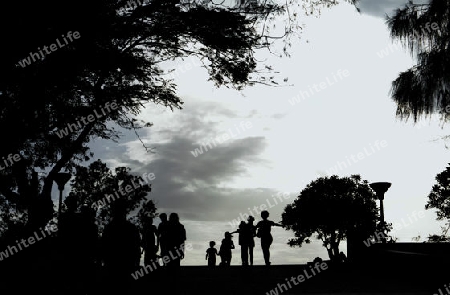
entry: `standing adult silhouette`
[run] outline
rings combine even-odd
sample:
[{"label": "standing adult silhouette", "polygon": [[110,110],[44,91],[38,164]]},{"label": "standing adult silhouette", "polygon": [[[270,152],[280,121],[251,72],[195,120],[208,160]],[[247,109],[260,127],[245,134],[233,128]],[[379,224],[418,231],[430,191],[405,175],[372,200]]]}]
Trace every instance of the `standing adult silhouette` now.
[{"label": "standing adult silhouette", "polygon": [[265,210],[261,212],[261,216],[262,220],[257,223],[256,227],[258,231],[258,236],[261,240],[261,246],[265,262],[265,265],[269,266],[271,264],[270,259],[270,247],[273,241],[273,238],[271,234],[271,227],[273,226],[277,226],[282,227],[282,225],[274,222],[270,220],[268,220],[269,215],[268,211]]},{"label": "standing adult silhouette", "polygon": [[113,293],[127,294],[131,283],[131,274],[138,269],[141,255],[141,240],[138,228],[127,219],[126,202],[121,199],[117,199],[112,205],[112,219],[110,223],[105,226],[102,237],[102,248],[103,260],[107,273],[108,280],[105,286],[107,290]]},{"label": "standing adult silhouette", "polygon": [[78,213],[78,203],[75,197],[70,196],[65,199],[66,210],[61,214],[60,218],[58,234],[58,248],[60,268],[57,274],[61,277],[57,280],[61,283],[61,292],[68,294],[84,294],[93,288],[93,281],[96,274],[95,270],[98,246],[98,229],[95,223],[95,216],[88,206],[83,205]]},{"label": "standing adult silhouette", "polygon": [[100,266],[99,255],[99,238],[98,227],[95,222],[95,212],[89,205],[83,205],[80,209],[80,220],[79,229],[83,236],[80,242],[78,250],[80,254],[80,260],[79,262],[82,266],[82,280],[83,288],[87,294],[92,294],[94,293],[97,274]]},{"label": "standing adult silhouette", "polygon": [[241,257],[242,265],[244,266],[248,266],[248,254],[249,254],[248,250],[249,246],[249,242],[250,230],[248,224],[244,222],[246,221],[241,221],[239,225],[239,227],[236,231],[229,233],[231,234],[236,233],[240,234],[238,236],[238,244],[240,245],[241,249]]},{"label": "standing adult silhouette", "polygon": [[169,217],[168,225],[167,248],[169,253],[170,259],[167,265],[171,267],[179,267],[182,259],[184,259],[184,244],[186,240],[186,231],[183,225],[180,223],[178,213],[171,213]]},{"label": "standing adult silhouette", "polygon": [[255,245],[254,237],[256,236],[256,227],[253,223],[255,219],[254,218],[253,216],[249,216],[248,219],[248,224],[247,222],[248,230],[249,232],[247,237],[248,239],[248,253],[249,261],[250,265],[253,265],[253,252]]},{"label": "standing adult silhouette", "polygon": [[[161,222],[158,226],[158,246],[160,250],[160,256],[163,257],[168,255],[168,247],[167,243],[168,237],[168,221],[167,214],[162,212],[159,216]],[[167,265],[166,264],[163,259],[163,265]]]},{"label": "standing adult silhouette", "polygon": [[80,260],[83,258],[79,250],[82,240],[83,234],[79,228],[81,220],[80,215],[77,211],[78,204],[76,198],[72,196],[68,196],[64,202],[66,206],[66,209],[59,218],[58,235],[58,242],[59,262],[60,268],[57,273],[60,277],[61,287],[60,287],[63,292],[70,294],[81,294],[80,284],[83,265]]},{"label": "standing adult silhouette", "polygon": [[157,233],[158,235],[157,229],[155,225],[153,225],[153,217],[145,217],[142,232],[142,246],[144,254],[144,265],[151,265],[153,261],[156,263],[158,247],[158,241]]},{"label": "standing adult silhouette", "polygon": [[166,242],[167,248],[167,254],[163,257],[163,261],[168,261],[166,262],[167,268],[167,273],[165,285],[169,287],[167,291],[170,294],[179,294],[180,270],[181,259],[184,259],[184,251],[185,249],[184,244],[186,240],[186,231],[183,225],[180,223],[178,213],[171,213],[167,225],[167,238]]}]

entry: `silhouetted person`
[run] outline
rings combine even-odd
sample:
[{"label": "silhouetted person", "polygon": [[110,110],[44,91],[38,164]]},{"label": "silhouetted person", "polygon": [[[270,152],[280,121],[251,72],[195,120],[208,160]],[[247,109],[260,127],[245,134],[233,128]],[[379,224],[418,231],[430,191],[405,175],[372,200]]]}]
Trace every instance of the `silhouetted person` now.
[{"label": "silhouetted person", "polygon": [[62,288],[66,290],[65,294],[84,294],[91,289],[95,273],[95,262],[97,254],[98,231],[95,222],[95,217],[87,206],[83,206],[80,213],[77,212],[77,203],[76,198],[71,196],[66,198],[65,202],[67,209],[60,217],[58,235],[59,242],[60,264],[61,268],[59,274],[61,277]]},{"label": "silhouetted person", "polygon": [[91,295],[95,287],[97,271],[100,267],[99,254],[99,244],[98,227],[95,222],[95,211],[90,207],[86,205],[83,205],[80,210],[80,216],[81,218],[79,227],[83,237],[79,249],[80,256],[82,256],[79,262],[83,265],[83,269],[82,273],[84,277],[85,290]]},{"label": "silhouetted person", "polygon": [[223,240],[222,241],[219,252],[220,258],[221,256],[221,261],[220,265],[223,266],[228,266],[231,264],[232,254],[232,249],[236,249],[233,242],[231,233],[227,231]]},{"label": "silhouetted person", "polygon": [[207,249],[206,254],[205,260],[208,260],[208,266],[213,267],[211,266],[216,266],[216,257],[218,254],[216,247],[215,249],[214,247],[216,243],[214,241],[210,241],[209,244],[210,248]]},{"label": "silhouetted person", "polygon": [[153,218],[147,216],[144,221],[142,235],[142,246],[144,254],[144,265],[152,265],[152,261],[153,262],[157,263],[158,239],[158,232],[156,227],[153,223]]},{"label": "silhouetted person", "polygon": [[131,282],[131,273],[138,269],[141,255],[140,245],[141,245],[139,230],[136,226],[127,220],[126,215],[126,202],[119,199],[112,204],[112,221],[106,225],[103,234],[102,239],[103,261],[106,268],[109,280],[106,287],[114,293],[123,294],[127,292]]},{"label": "silhouetted person", "polygon": [[247,239],[248,237],[248,254],[250,265],[253,265],[253,252],[255,245],[254,237],[256,236],[256,227],[253,223],[254,219],[253,215],[248,217],[248,222],[247,224],[249,233]]},{"label": "silhouetted person", "polygon": [[239,227],[237,231],[231,232],[231,234],[235,233],[239,233],[238,240],[238,244],[240,245],[241,249],[241,257],[242,265],[244,266],[248,266],[248,256],[249,238],[250,232],[248,224],[245,223],[245,221],[241,221],[239,225]]},{"label": "silhouetted person", "polygon": [[268,267],[271,264],[270,259],[270,247],[273,241],[273,238],[271,234],[271,227],[274,226],[278,226],[282,227],[282,225],[269,220],[268,219],[269,215],[268,211],[265,210],[261,212],[261,217],[263,220],[258,222],[256,226],[258,230],[258,236],[260,237],[261,241],[261,246],[265,262],[265,263]]},{"label": "silhouetted person", "polygon": [[170,259],[166,266],[173,267],[179,267],[180,265],[181,259],[184,259],[184,244],[186,240],[186,232],[184,226],[180,223],[178,213],[171,213],[169,217],[168,225],[167,246],[168,252]]},{"label": "silhouetted person", "polygon": [[61,268],[58,274],[61,276],[60,282],[62,283],[62,287],[66,291],[75,294],[80,292],[77,282],[81,280],[78,275],[81,267],[78,263],[78,257],[77,247],[82,234],[78,231],[78,226],[80,222],[80,215],[76,212],[77,208],[77,202],[76,198],[69,196],[64,202],[66,206],[66,210],[60,215],[58,225],[59,225],[58,232],[59,247],[58,248],[60,254],[59,257],[59,263]]},{"label": "silhouetted person", "polygon": [[[158,244],[160,251],[160,256],[163,257],[168,255],[168,247],[167,243],[168,235],[168,225],[167,214],[165,213],[160,213],[159,217],[161,221],[158,227]],[[167,265],[166,264],[163,260],[163,265]]]},{"label": "silhouetted person", "polygon": [[180,223],[178,213],[171,213],[167,225],[167,237],[166,241],[167,249],[167,254],[162,257],[163,261],[167,267],[166,270],[166,282],[163,284],[168,287],[169,294],[179,294],[180,274],[180,264],[182,259],[184,259],[184,252],[185,248],[184,244],[186,240],[186,231],[183,225]]}]

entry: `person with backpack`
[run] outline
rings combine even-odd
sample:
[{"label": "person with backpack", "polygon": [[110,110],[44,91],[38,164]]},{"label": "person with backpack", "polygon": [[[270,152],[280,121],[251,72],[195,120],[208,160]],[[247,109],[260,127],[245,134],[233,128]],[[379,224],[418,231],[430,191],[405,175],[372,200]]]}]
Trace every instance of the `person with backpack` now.
[{"label": "person with backpack", "polygon": [[232,238],[232,234],[231,233],[227,231],[223,240],[222,241],[220,248],[219,255],[221,257],[221,261],[220,265],[223,266],[230,266],[232,257],[232,249],[236,249],[235,248]]}]

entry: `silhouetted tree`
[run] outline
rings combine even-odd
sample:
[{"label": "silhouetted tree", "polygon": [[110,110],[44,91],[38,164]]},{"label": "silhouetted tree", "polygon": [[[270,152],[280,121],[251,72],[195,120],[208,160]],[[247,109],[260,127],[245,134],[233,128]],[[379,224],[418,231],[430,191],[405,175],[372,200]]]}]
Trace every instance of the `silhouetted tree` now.
[{"label": "silhouetted tree", "polygon": [[353,176],[340,178],[336,176],[326,177],[321,177],[308,184],[300,193],[293,203],[286,206],[282,215],[282,223],[285,228],[294,231],[295,238],[289,240],[288,244],[291,246],[302,246],[303,243],[309,243],[312,235],[316,233],[318,239],[322,240],[324,246],[327,247],[330,259],[335,260],[339,255],[339,243],[347,238],[347,234],[349,230],[355,229],[363,236],[368,237],[376,232],[376,222],[378,215],[378,210],[376,204],[376,197],[366,180],[361,180],[360,175],[351,175]]},{"label": "silhouetted tree", "polygon": [[54,213],[51,197],[54,176],[63,169],[70,171],[80,163],[93,157],[87,145],[92,138],[115,140],[120,136],[115,126],[133,130],[143,127],[149,127],[152,123],[139,121],[134,117],[139,114],[146,103],[160,104],[170,108],[180,109],[182,105],[169,71],[163,69],[164,62],[190,56],[197,58],[217,86],[228,86],[238,89],[257,83],[277,85],[270,65],[258,64],[254,50],[269,48],[278,40],[285,40],[284,53],[288,53],[289,37],[299,32],[299,14],[293,7],[303,5],[306,11],[336,4],[334,0],[309,1],[308,5],[291,1],[280,4],[269,1],[240,1],[230,4],[218,1],[154,0],[137,1],[109,0],[65,2],[57,1],[26,1],[17,2],[10,1],[1,8],[7,12],[0,20],[0,35],[5,45],[0,50],[0,131],[7,144],[0,146],[0,158],[13,154],[19,160],[0,171],[0,197],[25,209],[30,226],[34,228],[45,225]]},{"label": "silhouetted tree", "polygon": [[[437,184],[434,184],[430,193],[429,193],[427,202],[424,209],[436,209],[437,218],[436,219],[440,221],[445,220],[449,223],[448,225],[450,226],[450,165],[445,170],[436,175],[435,179]],[[434,234],[429,236],[428,239],[429,242],[450,242],[450,238],[447,234],[449,228],[442,227],[442,231],[441,235]]]},{"label": "silhouetted tree", "polygon": [[101,159],[93,162],[87,167],[77,167],[77,171],[75,176],[71,182],[71,190],[68,197],[75,198],[79,207],[84,205],[93,208],[96,213],[96,220],[101,233],[105,224],[110,221],[112,210],[111,204],[118,199],[124,200],[127,207],[126,214],[132,215],[130,220],[141,229],[145,216],[156,217],[156,208],[154,202],[148,198],[148,194],[151,190],[151,184],[140,176],[130,174],[130,169],[125,167],[117,167],[114,174]]},{"label": "silhouetted tree", "polygon": [[450,39],[448,24],[450,17],[450,0],[431,0],[424,4],[416,4],[410,0],[402,9],[398,9],[392,17],[388,17],[387,22],[393,38],[401,41],[404,46],[408,48],[411,54],[416,57],[418,63],[406,71],[401,73],[392,84],[392,96],[397,105],[397,115],[402,119],[413,117],[415,123],[420,117],[427,117],[435,113],[441,113],[441,117],[445,122],[449,119],[450,109],[446,109],[450,104],[449,88],[450,84],[450,64],[448,43]]}]

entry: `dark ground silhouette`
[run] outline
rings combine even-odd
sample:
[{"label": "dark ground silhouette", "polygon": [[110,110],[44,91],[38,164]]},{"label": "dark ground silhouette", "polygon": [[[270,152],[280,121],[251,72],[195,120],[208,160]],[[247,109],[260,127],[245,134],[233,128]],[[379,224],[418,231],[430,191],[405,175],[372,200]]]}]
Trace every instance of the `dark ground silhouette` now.
[{"label": "dark ground silhouette", "polygon": [[[176,274],[171,268],[163,267],[136,280],[123,281],[111,276],[108,267],[94,267],[94,276],[90,293],[76,293],[77,289],[71,289],[72,293],[67,292],[66,281],[60,281],[61,277],[57,275],[59,261],[54,259],[60,245],[56,238],[49,237],[17,255],[2,261],[0,267],[2,294],[34,294],[41,292],[48,294],[111,294],[115,294],[122,289],[124,294],[225,294],[275,294],[270,292],[276,290],[285,294],[303,294],[307,293],[324,294],[353,294],[358,293],[383,294],[438,294],[438,288],[444,289],[444,284],[448,284],[448,273],[445,268],[450,262],[450,244],[399,243],[393,244],[377,244],[365,248],[365,254],[356,261],[349,261],[337,264],[330,261],[318,259],[306,265],[256,265],[252,267],[235,266],[211,268],[207,266],[186,266],[176,267]],[[327,268],[319,273],[314,267],[316,263],[327,262]],[[296,285],[290,279],[296,277],[302,274],[307,279]],[[80,271],[90,271],[87,267]]]}]

